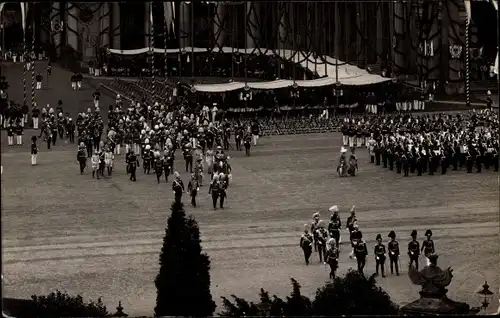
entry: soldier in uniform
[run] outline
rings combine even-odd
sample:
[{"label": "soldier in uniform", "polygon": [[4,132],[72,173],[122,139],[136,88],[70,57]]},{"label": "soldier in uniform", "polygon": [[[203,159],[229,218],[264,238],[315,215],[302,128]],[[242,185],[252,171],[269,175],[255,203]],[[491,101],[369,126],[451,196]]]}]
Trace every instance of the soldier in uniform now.
[{"label": "soldier in uniform", "polygon": [[246,133],[243,140],[244,145],[245,149],[245,152],[246,156],[250,156],[251,142],[251,135],[250,133]]},{"label": "soldier in uniform", "polygon": [[197,206],[196,201],[196,197],[199,190],[199,183],[197,179],[195,174],[193,174],[192,173],[191,178],[188,184],[188,192],[190,193],[191,199],[191,204],[194,208],[195,207]]},{"label": "soldier in uniform", "polygon": [[429,229],[428,229],[425,234],[425,235],[427,239],[423,241],[421,249],[421,252],[423,252],[425,257],[427,258],[427,267],[430,263],[429,260],[429,256],[435,253],[434,244],[433,240],[431,239],[432,235],[432,231]]},{"label": "soldier in uniform", "polygon": [[[160,154],[161,153],[157,152],[155,154],[154,168],[156,175],[157,179],[157,183],[159,184],[163,171],[164,165],[163,161],[160,156]],[[167,180],[166,180],[167,182],[169,181]]]},{"label": "soldier in uniform", "polygon": [[100,160],[98,151],[96,150],[91,158],[92,172],[92,179],[93,177],[94,179],[97,172],[97,177],[98,181],[100,179],[99,176],[100,171],[99,166],[99,162]]},{"label": "soldier in uniform", "polygon": [[178,172],[174,172],[174,176],[175,178],[172,184],[172,189],[174,193],[175,202],[177,203],[181,203],[182,195],[185,191],[185,188],[183,182],[180,177],[180,175]]},{"label": "soldier in uniform", "polygon": [[317,247],[319,255],[319,261],[323,263],[324,256],[326,256],[326,242],[328,238],[328,233],[326,229],[325,228],[325,222],[322,220],[318,222],[318,227],[315,232],[316,242]]},{"label": "soldier in uniform", "polygon": [[327,242],[327,249],[325,257],[325,263],[327,263],[330,267],[330,273],[329,275],[331,279],[334,279],[336,275],[336,271],[338,268],[339,250],[335,241],[332,237]]},{"label": "soldier in uniform", "polygon": [[366,243],[362,238],[361,234],[360,237],[359,241],[356,245],[354,251],[355,256],[357,261],[358,271],[363,274],[363,270],[366,264],[366,258],[368,254]]},{"label": "soldier in uniform", "polygon": [[145,146],[142,157],[143,157],[143,166],[144,174],[150,174],[152,157],[151,154],[151,147],[149,144]]},{"label": "soldier in uniform", "polygon": [[387,143],[383,143],[382,146],[382,151],[381,151],[383,167],[386,168],[387,168],[388,158],[388,147]]},{"label": "soldier in uniform", "polygon": [[382,238],[381,234],[378,234],[376,238],[377,244],[374,248],[374,252],[376,260],[376,274],[378,277],[379,273],[379,266],[382,274],[382,277],[385,277],[385,268],[386,252],[386,248],[384,244],[382,242]]},{"label": "soldier in uniform", "polygon": [[219,176],[219,185],[220,183],[219,192],[219,196],[220,208],[223,209],[224,209],[224,203],[225,199],[227,196],[228,180],[228,176],[223,173],[220,173]]},{"label": "soldier in uniform", "polygon": [[306,265],[309,265],[309,260],[312,253],[313,239],[313,237],[309,233],[307,224],[305,224],[304,227],[304,232],[301,237],[300,242],[300,246],[303,251]]},{"label": "soldier in uniform", "polygon": [[380,164],[381,154],[382,150],[379,142],[375,142],[374,149],[375,161],[375,165],[379,166]]},{"label": "soldier in uniform", "polygon": [[409,175],[409,165],[410,167],[409,161],[406,155],[406,154],[403,153],[401,157],[401,161],[402,167],[404,173],[404,177],[408,177]]},{"label": "soldier in uniform", "polygon": [[354,224],[357,219],[355,213],[355,207],[353,204],[353,206],[351,209],[351,215],[347,218],[346,225],[346,229],[348,229],[350,234],[354,229]]},{"label": "soldier in uniform", "polygon": [[194,173],[193,172],[193,157],[192,152],[191,145],[192,144],[188,143],[184,145],[183,150],[183,154],[185,162],[185,166],[186,172]]},{"label": "soldier in uniform", "polygon": [[330,211],[334,213],[331,217],[328,227],[328,232],[331,238],[333,238],[336,244],[337,249],[341,248],[340,247],[340,238],[341,220],[338,214],[338,207],[335,205],[330,208]]},{"label": "soldier in uniform", "polygon": [[400,252],[399,249],[399,244],[397,240],[396,242],[396,235],[394,231],[391,231],[388,236],[391,240],[388,244],[389,257],[390,261],[390,266],[391,274],[395,273],[393,272],[395,267],[396,275],[399,276],[399,266],[398,261]]},{"label": "soldier in uniform", "polygon": [[355,221],[353,226],[353,230],[350,233],[350,238],[352,250],[350,257],[351,259],[354,255],[355,257],[355,252],[357,244],[361,241],[362,237],[362,233],[359,229],[359,227],[357,223],[357,221]]},{"label": "soldier in uniform", "polygon": [[198,158],[194,169],[195,173],[194,173],[197,179],[198,183],[200,187],[203,186],[203,166],[202,162],[203,158]]},{"label": "soldier in uniform", "polygon": [[36,136],[32,136],[31,153],[31,162],[32,166],[36,165],[37,164],[37,160],[38,148],[37,143],[36,145],[37,137]]},{"label": "soldier in uniform", "polygon": [[217,207],[217,200],[219,196],[220,186],[219,179],[219,175],[214,173],[213,178],[209,187],[209,196],[211,193],[212,198],[213,206],[214,211]]},{"label": "soldier in uniform", "polygon": [[313,214],[313,220],[311,224],[310,232],[312,233],[314,240],[314,250],[316,253],[317,249],[317,246],[316,231],[318,228],[318,224],[320,220],[320,215],[318,212]]},{"label": "soldier in uniform", "polygon": [[82,175],[86,166],[86,162],[87,158],[85,150],[85,146],[83,142],[81,142],[78,150],[77,157],[77,161],[79,162],[80,168],[80,174]]},{"label": "soldier in uniform", "polygon": [[417,231],[413,230],[411,234],[412,239],[413,240],[409,242],[408,246],[408,250],[409,260],[410,258],[409,266],[411,267],[413,263],[415,263],[415,267],[418,271],[419,266],[419,262],[420,248],[419,242],[416,240],[417,236]]},{"label": "soldier in uniform", "polygon": [[128,171],[130,174],[130,179],[131,181],[136,182],[136,170],[138,166],[139,168],[139,161],[134,151],[135,150],[130,150],[130,153],[128,161]]}]

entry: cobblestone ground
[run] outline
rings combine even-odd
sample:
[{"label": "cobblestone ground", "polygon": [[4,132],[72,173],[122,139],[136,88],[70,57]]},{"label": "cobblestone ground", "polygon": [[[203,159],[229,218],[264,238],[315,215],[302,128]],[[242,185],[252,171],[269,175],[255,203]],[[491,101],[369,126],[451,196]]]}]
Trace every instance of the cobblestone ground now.
[{"label": "cobblestone ground", "polygon": [[[224,210],[212,210],[207,188],[202,188],[197,209],[186,207],[187,213],[195,216],[199,223],[204,247],[212,262],[212,289],[214,298],[220,305],[220,297],[233,294],[256,301],[260,287],[282,296],[290,292],[289,278],[294,277],[302,284],[304,293],[311,296],[328,278],[328,273],[314,253],[313,264],[306,268],[298,242],[305,222],[310,222],[313,212],[320,212],[325,220],[329,218],[328,209],[333,204],[339,205],[344,224],[352,204],[356,205],[361,228],[368,242],[370,254],[366,274],[374,272],[373,248],[375,236],[380,232],[386,240],[389,231],[394,228],[404,251],[411,230],[418,229],[420,241],[426,229],[432,228],[441,267],[453,266],[455,277],[450,287],[449,297],[478,306],[475,290],[486,280],[496,292],[499,285],[499,192],[498,175],[490,171],[468,175],[463,171],[442,175],[405,178],[368,163],[366,151],[360,149],[360,171],[357,177],[339,179],[334,172],[340,145],[340,136],[336,134],[265,137],[250,157],[231,151],[234,181],[228,190],[229,199]],[[124,156],[117,157],[116,173],[110,178],[93,181],[88,170],[84,176],[79,175],[75,146],[62,139],[50,150],[40,143],[39,165],[30,166],[29,137],[40,132],[28,130],[24,137],[24,146],[8,147],[5,132],[1,133],[1,160],[4,170],[2,177],[2,237],[4,292],[6,297],[28,297],[33,294],[45,294],[57,288],[95,299],[100,296],[112,311],[120,299],[128,315],[152,315],[156,294],[154,278],[158,270],[158,258],[172,198],[171,184],[156,184],[155,176],[138,173],[137,183],[129,182],[124,165]],[[92,89],[85,85],[82,92],[74,92],[69,89],[69,73],[55,68],[49,84],[53,88],[36,95],[41,105],[63,99],[66,110],[73,114],[92,106]],[[418,298],[419,287],[411,284],[406,274],[407,259],[402,255],[402,276],[390,276],[377,280],[396,302],[403,304]],[[348,247],[341,251],[340,274],[356,264],[348,258]],[[22,68],[13,67],[6,68],[9,82],[19,81]],[[11,99],[22,99],[22,89],[12,84]],[[103,105],[114,102],[103,96]],[[181,171],[182,178],[187,182],[188,174]]]},{"label": "cobblestone ground", "polygon": [[[376,234],[381,233],[385,240],[389,231],[395,229],[404,251],[411,229],[418,229],[420,241],[427,227],[433,230],[440,265],[444,268],[452,265],[455,277],[448,294],[451,298],[477,305],[476,290],[486,279],[495,292],[499,287],[498,212],[498,176],[491,171],[468,175],[463,171],[442,175],[405,178],[367,163],[366,150],[360,150],[360,171],[357,177],[339,179],[334,172],[340,141],[339,134],[278,136],[262,139],[262,145],[255,148],[251,157],[245,157],[240,153],[231,152],[235,180],[229,189],[227,207],[223,210],[212,211],[206,187],[201,189],[199,208],[186,207],[188,213],[194,215],[199,222],[203,238],[203,247],[212,260],[212,288],[215,299],[220,303],[220,297],[234,294],[255,300],[260,287],[283,296],[290,291],[289,277],[295,277],[302,284],[304,292],[311,296],[329,275],[314,253],[312,266],[304,266],[298,242],[304,223],[309,222],[313,213],[319,211],[324,219],[328,218],[328,206],[339,205],[344,223],[352,204],[356,205],[361,227],[370,247],[370,255],[366,271],[368,275],[374,271],[373,248]],[[9,297],[27,297],[33,294],[44,294],[57,288],[95,298],[101,296],[112,309],[120,299],[128,313],[134,315],[151,315],[156,294],[153,282],[158,269],[158,257],[172,196],[170,184],[156,184],[155,176],[139,174],[137,183],[128,182],[122,156],[117,159],[116,173],[110,178],[94,181],[89,174],[79,175],[74,146],[64,143],[49,152],[42,145],[38,166],[30,166],[28,147],[2,149],[2,201],[4,293]],[[388,291],[396,302],[403,304],[418,298],[419,287],[411,284],[406,274],[407,259],[402,255],[403,275],[378,279],[379,284]],[[348,248],[343,248],[341,255],[340,273],[356,264],[348,258]],[[188,176],[184,171],[182,176],[185,181]]]}]

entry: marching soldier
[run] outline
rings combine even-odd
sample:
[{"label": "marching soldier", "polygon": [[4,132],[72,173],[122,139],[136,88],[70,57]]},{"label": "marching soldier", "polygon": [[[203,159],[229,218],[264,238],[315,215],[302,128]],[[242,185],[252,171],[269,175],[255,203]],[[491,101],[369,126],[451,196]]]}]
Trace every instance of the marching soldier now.
[{"label": "marching soldier", "polygon": [[128,161],[128,171],[130,174],[130,179],[131,181],[136,182],[136,170],[138,166],[139,168],[139,161],[134,151],[135,150],[130,150],[130,153]]},{"label": "marching soldier", "polygon": [[82,175],[84,174],[84,170],[86,166],[86,164],[87,156],[85,150],[85,146],[83,142],[81,142],[78,150],[77,157],[77,161],[79,162],[80,168],[80,174]]},{"label": "marching soldier", "polygon": [[337,249],[341,248],[340,247],[340,238],[341,220],[338,214],[338,208],[336,205],[330,208],[330,211],[334,212],[329,223],[328,227],[328,231],[331,238],[333,238],[336,244]]},{"label": "marching soldier", "polygon": [[404,173],[404,177],[408,177],[409,175],[409,160],[406,155],[406,154],[403,153],[402,157],[401,155],[401,160],[402,168]]},{"label": "marching soldier", "polygon": [[385,267],[386,253],[386,249],[385,245],[383,245],[382,241],[382,237],[379,233],[376,238],[376,239],[378,243],[374,248],[374,252],[376,260],[376,274],[378,277],[379,273],[379,266],[382,274],[382,277],[385,277]]},{"label": "marching soldier", "polygon": [[355,251],[357,244],[361,241],[362,237],[362,233],[359,229],[359,227],[357,221],[355,221],[353,226],[353,230],[350,233],[350,239],[351,243],[352,251],[350,255],[350,258],[355,257]]},{"label": "marching soldier", "polygon": [[366,258],[368,254],[366,243],[362,238],[361,232],[358,233],[360,233],[360,237],[359,241],[355,246],[354,252],[357,260],[358,271],[363,274],[363,270],[366,264]]},{"label": "marching soldier", "polygon": [[224,209],[224,202],[226,197],[227,197],[228,177],[228,176],[223,173],[220,173],[219,176],[219,185],[220,183],[219,192],[219,196],[220,208],[223,209]]},{"label": "marching soldier", "polygon": [[323,260],[326,255],[326,242],[328,238],[328,233],[325,228],[325,222],[322,220],[318,222],[318,228],[315,233],[316,238],[316,242],[319,255],[319,259],[321,263]]},{"label": "marching soldier", "polygon": [[415,267],[418,271],[419,266],[419,262],[420,248],[419,242],[416,240],[417,236],[417,231],[413,230],[411,234],[412,239],[413,240],[409,242],[408,246],[408,250],[409,260],[410,258],[409,266],[411,267],[413,263],[415,263]]},{"label": "marching soldier", "polygon": [[246,156],[250,156],[250,152],[251,146],[252,135],[250,133],[246,133],[243,140],[244,140],[243,144],[244,142],[245,152]]},{"label": "marching soldier", "polygon": [[309,265],[309,260],[312,253],[313,239],[313,237],[309,233],[307,224],[305,224],[304,227],[304,232],[301,237],[300,242],[300,244],[299,244],[303,251],[306,265]]},{"label": "marching soldier", "polygon": [[325,257],[325,263],[327,263],[330,267],[330,273],[329,275],[331,279],[334,279],[336,275],[336,271],[338,268],[339,250],[335,241],[332,237],[327,242],[327,251]]},{"label": "marching soldier", "polygon": [[[156,175],[157,179],[157,183],[159,184],[163,171],[163,161],[160,156],[160,154],[161,153],[157,152],[155,154],[154,168]],[[167,179],[166,181],[168,181]]]},{"label": "marching soldier", "polygon": [[32,136],[31,153],[31,162],[32,166],[36,165],[37,164],[37,160],[38,148],[36,143],[37,139],[37,137],[36,136]]},{"label": "marching soldier", "polygon": [[317,249],[317,243],[316,234],[317,236],[316,230],[318,229],[318,225],[320,220],[320,215],[318,212],[313,214],[313,220],[311,226],[311,230],[309,231],[313,234],[314,242],[314,250],[316,253]]},{"label": "marching soldier", "polygon": [[175,178],[172,184],[172,189],[174,193],[175,202],[177,203],[181,203],[182,195],[185,191],[185,188],[183,182],[180,177],[180,175],[178,172],[174,172],[174,176]]},{"label": "marching soldier", "polygon": [[432,235],[432,232],[429,228],[424,235],[428,238],[422,242],[421,253],[423,250],[424,255],[427,259],[427,267],[430,263],[429,260],[429,256],[435,253],[434,244],[433,240],[431,239]]},{"label": "marching soldier", "polygon": [[348,218],[346,224],[346,229],[348,229],[351,234],[352,230],[353,232],[354,226],[355,221],[357,221],[355,213],[355,207],[353,204],[353,206],[351,209],[351,214]]},{"label": "marching soldier", "polygon": [[193,172],[193,157],[192,152],[191,145],[192,144],[188,143],[184,145],[183,150],[183,154],[185,162],[185,166],[186,172],[194,173]]},{"label": "marching soldier", "polygon": [[196,203],[196,197],[199,190],[199,186],[200,186],[195,174],[191,174],[191,179],[188,184],[188,192],[190,193],[191,199],[191,205],[196,208],[197,204]]},{"label": "marching soldier", "polygon": [[214,173],[212,181],[209,187],[209,196],[211,193],[213,205],[213,209],[216,210],[217,208],[217,200],[219,196],[220,186],[219,179],[219,175]]},{"label": "marching soldier", "polygon": [[397,240],[396,242],[396,235],[394,231],[391,231],[388,236],[391,240],[388,244],[389,255],[390,261],[390,266],[391,274],[395,273],[393,272],[395,267],[396,275],[399,276],[399,267],[398,260],[400,252],[399,249],[399,244]]},{"label": "marching soldier", "polygon": [[95,178],[96,172],[97,174],[97,178],[99,181],[99,174],[100,170],[99,169],[99,165],[100,159],[98,151],[96,150],[91,158],[92,172],[92,178]]}]

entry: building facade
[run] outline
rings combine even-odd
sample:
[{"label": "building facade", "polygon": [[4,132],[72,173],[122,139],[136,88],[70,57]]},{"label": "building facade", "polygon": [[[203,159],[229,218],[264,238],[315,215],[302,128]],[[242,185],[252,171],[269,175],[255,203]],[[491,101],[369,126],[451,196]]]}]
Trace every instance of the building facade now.
[{"label": "building facade", "polygon": [[[429,1],[317,2],[262,2],[258,1],[242,2],[205,1],[175,2],[53,2],[33,11],[43,16],[35,19],[38,23],[39,42],[49,44],[60,54],[62,47],[71,47],[85,60],[92,59],[102,47],[124,50],[140,49],[152,45],[161,48],[197,47],[212,48],[223,47],[250,48],[257,47],[272,50],[286,49],[309,52],[313,55],[326,55],[392,77],[420,82],[437,83],[451,93],[463,92],[465,49],[465,26],[466,16],[463,0]],[[476,36],[477,30],[473,22],[471,30],[470,47],[472,78],[477,79],[482,76],[481,67],[490,62],[485,60],[485,43]],[[493,45],[493,59],[496,55],[496,45]]]}]

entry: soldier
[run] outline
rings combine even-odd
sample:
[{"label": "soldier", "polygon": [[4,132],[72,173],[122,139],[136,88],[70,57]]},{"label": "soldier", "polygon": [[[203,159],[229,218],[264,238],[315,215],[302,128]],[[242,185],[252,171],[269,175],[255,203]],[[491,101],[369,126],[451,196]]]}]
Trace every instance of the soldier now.
[{"label": "soldier", "polygon": [[394,155],[394,159],[396,166],[396,172],[397,174],[401,174],[402,168],[402,155],[400,151],[396,151]]},{"label": "soldier", "polygon": [[379,142],[375,142],[374,147],[374,151],[375,159],[375,163],[378,167],[380,165],[381,155],[381,149],[380,144]]},{"label": "soldier", "polygon": [[37,164],[37,160],[38,148],[36,143],[37,139],[37,137],[36,136],[32,136],[31,153],[31,162],[32,166],[36,165]]},{"label": "soldier", "polygon": [[374,252],[376,260],[376,274],[378,277],[379,273],[379,266],[382,274],[382,277],[385,277],[385,267],[386,253],[386,249],[385,244],[384,246],[382,242],[382,238],[381,234],[378,234],[376,238],[377,243],[378,243],[374,248]]},{"label": "soldier", "polygon": [[303,251],[306,265],[309,265],[309,260],[312,253],[313,237],[309,233],[307,224],[305,224],[304,227],[304,232],[301,237],[300,242],[300,244],[299,244]]},{"label": "soldier", "polygon": [[[159,152],[155,152],[154,170],[155,170],[156,175],[157,179],[157,183],[159,184],[163,171],[163,161],[160,156],[160,154]],[[166,181],[168,181],[167,179]]]},{"label": "soldier", "polygon": [[185,188],[183,182],[180,177],[180,175],[178,172],[174,172],[174,176],[175,178],[172,184],[172,189],[174,194],[175,202],[177,203],[181,203],[182,195],[185,191]]},{"label": "soldier", "polygon": [[77,161],[79,162],[80,168],[80,174],[83,175],[86,164],[87,157],[85,151],[85,146],[83,142],[81,143],[80,143],[77,155]]},{"label": "soldier", "polygon": [[411,234],[412,239],[413,240],[409,242],[408,247],[408,254],[410,259],[409,266],[411,267],[413,263],[415,263],[415,267],[418,271],[419,266],[419,262],[420,248],[419,242],[416,240],[417,236],[417,231],[413,230]]},{"label": "soldier", "polygon": [[355,213],[355,206],[353,205],[351,209],[351,216],[348,217],[346,224],[346,229],[348,229],[350,233],[353,231],[354,227],[354,222],[358,220],[357,219]]},{"label": "soldier", "polygon": [[196,208],[197,204],[196,203],[196,197],[199,190],[199,183],[197,178],[195,174],[193,174],[192,173],[191,178],[188,184],[188,192],[190,193],[191,199],[191,205]]},{"label": "soldier", "polygon": [[193,158],[191,146],[191,143],[188,143],[183,146],[183,154],[185,162],[185,166],[186,172],[194,173],[193,172]]},{"label": "soldier", "polygon": [[429,260],[429,256],[435,253],[434,244],[433,240],[431,239],[432,235],[432,232],[429,228],[424,235],[428,238],[422,242],[421,253],[423,250],[424,255],[427,259],[427,267],[430,263]]},{"label": "soldier", "polygon": [[18,122],[14,129],[16,134],[16,144],[18,145],[22,145],[23,143],[23,130],[24,130],[22,125]]},{"label": "soldier", "polygon": [[354,252],[357,260],[358,271],[363,274],[363,270],[366,264],[366,258],[368,254],[366,243],[362,238],[361,232],[359,232],[360,234],[360,238],[358,243],[356,244]]},{"label": "soldier", "polygon": [[[8,142],[8,146],[13,146],[14,144],[14,127],[13,127],[11,122],[9,122],[7,128]],[[50,150],[50,147],[49,148]]]},{"label": "soldier", "polygon": [[359,227],[357,221],[355,221],[353,226],[353,230],[350,233],[350,238],[352,250],[352,251],[350,255],[351,260],[354,255],[355,257],[355,250],[357,245],[360,241],[362,237],[362,233],[359,229]]},{"label": "soldier", "polygon": [[406,154],[403,153],[402,157],[401,155],[401,160],[402,168],[404,173],[404,177],[408,177],[409,175],[409,160],[406,155]]},{"label": "soldier", "polygon": [[395,273],[393,272],[395,267],[396,275],[399,276],[399,267],[398,260],[400,252],[399,249],[399,244],[397,240],[396,242],[396,235],[394,231],[391,231],[388,236],[391,240],[388,244],[389,256],[390,262],[390,266],[391,274]]},{"label": "soldier", "polygon": [[244,137],[244,142],[245,152],[246,156],[250,156],[251,142],[251,135],[250,133],[246,133]]},{"label": "soldier", "polygon": [[311,230],[309,231],[313,234],[314,242],[314,251],[317,251],[317,247],[316,232],[317,228],[318,230],[318,226],[320,215],[318,212],[313,214],[313,220],[311,226]]},{"label": "soldier", "polygon": [[42,86],[43,76],[42,77],[41,73],[39,73],[35,76],[36,84],[36,90],[41,90]]},{"label": "soldier", "polygon": [[225,199],[227,196],[228,180],[228,176],[223,173],[220,173],[219,176],[219,185],[220,183],[219,192],[219,196],[220,208],[223,209],[224,209],[224,203]]},{"label": "soldier", "polygon": [[335,241],[332,237],[327,242],[327,249],[325,257],[325,263],[327,263],[330,267],[330,273],[329,275],[331,279],[334,279],[336,275],[336,271],[338,268],[339,250]]},{"label": "soldier", "polygon": [[170,150],[166,150],[164,156],[163,161],[162,159],[163,164],[163,168],[165,175],[165,181],[168,182],[168,178],[169,176],[172,172],[174,160],[174,155]]},{"label": "soldier", "polygon": [[96,150],[91,158],[92,174],[92,178],[96,178],[95,177],[97,173],[97,177],[98,181],[100,179],[99,176],[99,154],[97,150]]},{"label": "soldier", "polygon": [[151,152],[151,147],[149,144],[145,146],[145,150],[143,152],[143,166],[144,174],[150,174],[151,166],[151,159],[152,161]]},{"label": "soldier", "polygon": [[104,147],[105,146],[101,147],[101,151],[99,153],[99,172],[101,176],[104,176],[104,172],[106,165],[105,156],[105,152]]},{"label": "soldier", "polygon": [[108,176],[111,176],[114,165],[114,154],[112,148],[108,146],[104,155],[105,164],[107,169]]},{"label": "soldier", "polygon": [[338,208],[335,204],[335,206],[332,206],[329,210],[334,213],[333,214],[329,223],[328,227],[328,231],[331,238],[333,238],[336,244],[337,249],[341,248],[340,247],[340,238],[341,220],[338,214]]},{"label": "soldier", "polygon": [[323,262],[324,256],[326,256],[326,242],[328,238],[328,233],[326,229],[325,228],[325,223],[323,220],[319,221],[317,227],[318,227],[315,233],[317,247],[319,255],[319,259],[320,263]]},{"label": "soldier", "polygon": [[202,162],[203,158],[198,158],[194,169],[195,173],[194,174],[197,180],[200,187],[203,186],[203,166]]},{"label": "soldier", "polygon": [[219,196],[220,186],[219,179],[219,175],[214,173],[212,181],[209,188],[209,196],[211,193],[213,205],[213,209],[216,210],[217,206],[217,200]]},{"label": "soldier", "polygon": [[136,182],[136,171],[137,167],[141,167],[139,165],[139,161],[136,155],[134,150],[130,150],[130,154],[128,160],[128,171],[130,174],[130,180],[134,182]]}]

